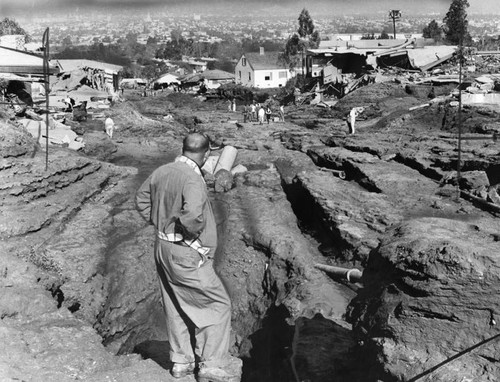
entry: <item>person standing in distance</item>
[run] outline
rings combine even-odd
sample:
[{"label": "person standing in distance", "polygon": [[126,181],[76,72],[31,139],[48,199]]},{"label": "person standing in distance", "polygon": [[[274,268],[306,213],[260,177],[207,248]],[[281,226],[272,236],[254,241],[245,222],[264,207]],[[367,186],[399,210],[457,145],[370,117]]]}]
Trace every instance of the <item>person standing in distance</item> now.
[{"label": "person standing in distance", "polygon": [[115,126],[114,123],[114,121],[108,116],[105,121],[105,131],[111,140],[112,139]]},{"label": "person standing in distance", "polygon": [[170,357],[173,364],[171,372],[174,377],[179,378],[195,373],[196,361],[199,361],[198,381],[210,381],[239,382],[241,374],[241,360],[230,357],[228,352],[230,336],[231,310],[231,302],[229,296],[213,266],[213,257],[217,244],[216,224],[201,169],[210,153],[208,137],[198,133],[191,133],[184,138],[182,153],[174,162],[162,166],[155,170],[139,189],[136,198],[136,204],[140,214],[154,225],[156,230],[155,255],[167,325],[167,335],[170,346]]}]

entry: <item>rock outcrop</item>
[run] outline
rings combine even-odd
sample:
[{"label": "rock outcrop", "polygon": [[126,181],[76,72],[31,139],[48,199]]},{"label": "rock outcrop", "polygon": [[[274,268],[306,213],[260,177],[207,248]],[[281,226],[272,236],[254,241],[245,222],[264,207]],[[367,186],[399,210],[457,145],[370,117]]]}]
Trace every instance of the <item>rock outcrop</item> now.
[{"label": "rock outcrop", "polygon": [[500,373],[497,356],[500,350],[499,332],[497,323],[500,312],[500,305],[495,297],[500,281],[499,256],[500,250],[499,223],[495,218],[482,217],[469,219],[421,218],[408,221],[395,227],[372,256],[364,273],[364,287],[352,304],[350,315],[353,319],[354,329],[363,343],[366,366],[374,379],[389,380],[458,381],[469,380],[496,381]]},{"label": "rock outcrop", "polygon": [[47,169],[45,169],[45,155],[23,128],[1,120],[2,154],[0,205],[0,258],[0,380],[65,381],[81,380],[92,381],[114,380],[133,381],[144,378],[153,381],[165,380],[165,370],[153,361],[145,361],[138,355],[115,356],[102,345],[102,339],[92,326],[107,294],[103,265],[106,230],[101,223],[107,220],[112,206],[106,207],[106,200],[112,200],[124,183],[119,180],[133,171],[103,163],[80,155],[68,149],[50,147]]}]

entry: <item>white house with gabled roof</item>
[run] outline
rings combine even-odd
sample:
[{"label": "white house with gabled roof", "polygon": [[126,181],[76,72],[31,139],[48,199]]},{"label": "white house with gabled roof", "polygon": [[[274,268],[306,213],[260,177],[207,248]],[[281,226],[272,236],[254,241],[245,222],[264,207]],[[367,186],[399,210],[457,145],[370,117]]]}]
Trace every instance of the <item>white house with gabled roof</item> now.
[{"label": "white house with gabled roof", "polygon": [[275,88],[285,86],[288,80],[294,75],[286,65],[279,60],[280,52],[265,52],[262,47],[259,53],[244,53],[239,60],[235,68],[235,82],[247,87],[268,88]]}]

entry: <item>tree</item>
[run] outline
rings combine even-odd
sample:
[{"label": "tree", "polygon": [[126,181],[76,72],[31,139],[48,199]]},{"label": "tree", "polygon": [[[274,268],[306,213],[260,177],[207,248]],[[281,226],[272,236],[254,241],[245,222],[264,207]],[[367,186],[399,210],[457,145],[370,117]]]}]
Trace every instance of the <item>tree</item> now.
[{"label": "tree", "polygon": [[390,37],[386,30],[384,29],[383,29],[378,39],[390,39]]},{"label": "tree", "polygon": [[170,35],[171,41],[175,42],[177,45],[180,44],[181,39],[183,39],[182,32],[182,30],[180,29],[175,29],[171,31]]},{"label": "tree", "polygon": [[14,20],[7,17],[0,21],[0,36],[5,35],[24,35],[25,37],[25,42],[29,42],[31,39],[27,32]]},{"label": "tree", "polygon": [[304,8],[298,18],[299,22],[298,35],[304,40],[306,40],[306,46],[309,48],[318,48],[320,40],[319,32],[315,30],[314,23],[308,11]]},{"label": "tree", "polygon": [[137,43],[137,34],[132,32],[128,32],[125,38],[129,44],[133,44]]},{"label": "tree", "polygon": [[458,45],[461,43],[471,43],[471,37],[468,31],[468,25],[466,9],[470,6],[467,0],[453,0],[447,13],[443,20],[446,41]]},{"label": "tree", "polygon": [[422,32],[424,38],[431,38],[435,40],[436,41],[441,41],[442,39],[442,29],[435,20],[433,20],[425,27],[424,27]]},{"label": "tree", "polygon": [[299,16],[298,21],[299,19],[299,24],[298,33],[301,38],[306,38],[306,37],[311,35],[314,31],[314,24],[312,19],[310,16],[309,12],[304,8]]},{"label": "tree", "polygon": [[70,36],[67,36],[63,38],[61,42],[62,48],[63,50],[73,45],[72,41]]},{"label": "tree", "polygon": [[145,44],[150,45],[156,45],[158,41],[157,40],[155,37],[150,37],[152,36],[148,37],[147,43]]},{"label": "tree", "polygon": [[[299,25],[297,32],[290,36],[286,43],[284,52],[281,56],[282,61],[288,65],[292,69],[298,66],[298,65],[303,59],[303,54],[306,49],[313,49],[319,47],[320,37],[319,32],[315,30],[314,23],[308,11],[304,8],[301,12],[298,19]],[[299,52],[301,56],[299,58]]]}]

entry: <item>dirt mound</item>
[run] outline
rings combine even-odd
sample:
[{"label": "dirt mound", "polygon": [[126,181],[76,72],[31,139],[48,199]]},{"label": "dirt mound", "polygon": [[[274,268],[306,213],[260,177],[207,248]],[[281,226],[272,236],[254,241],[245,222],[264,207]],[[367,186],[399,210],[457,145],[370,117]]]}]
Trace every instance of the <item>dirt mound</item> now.
[{"label": "dirt mound", "polygon": [[154,125],[159,122],[144,116],[140,111],[136,105],[131,102],[126,101],[115,106],[110,111],[110,115],[116,123],[124,127],[131,125],[142,125],[149,124]]},{"label": "dirt mound", "polygon": [[367,107],[370,106],[374,106],[380,102],[389,99],[410,97],[402,86],[403,85],[392,82],[386,82],[382,83],[377,83],[362,87],[350,93],[343,98],[335,105],[333,109],[343,114],[347,114],[353,107],[363,106]]},{"label": "dirt mound", "polygon": [[407,107],[401,107],[380,118],[372,128],[374,130],[400,130],[413,131],[417,133],[431,130],[435,131],[440,130],[443,126],[445,115],[445,105],[434,104],[429,107],[418,109],[412,111]]},{"label": "dirt mound", "polygon": [[[387,129],[410,130],[416,132],[431,131],[436,131],[440,130],[451,133],[458,133],[459,123],[458,107],[453,105],[446,101],[432,104],[430,106],[412,110],[407,107],[402,107],[395,110],[379,119],[373,128],[380,130]],[[500,115],[498,111],[479,106],[466,106],[462,108],[461,119],[462,133],[492,134],[499,131]]]},{"label": "dirt mound", "polygon": [[23,126],[16,126],[4,120],[0,120],[0,157],[4,158],[9,157],[16,157],[31,154],[35,149],[36,144],[35,141]]}]

